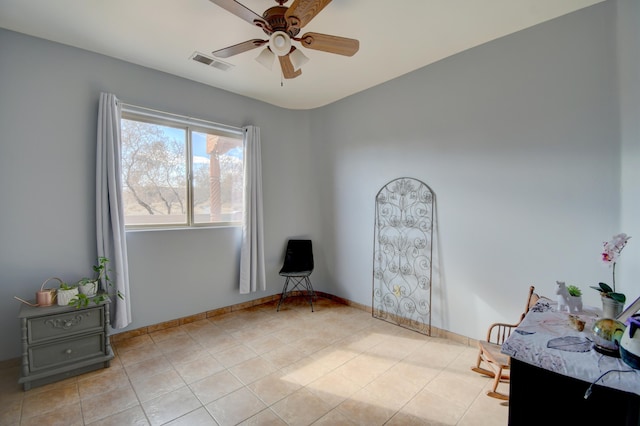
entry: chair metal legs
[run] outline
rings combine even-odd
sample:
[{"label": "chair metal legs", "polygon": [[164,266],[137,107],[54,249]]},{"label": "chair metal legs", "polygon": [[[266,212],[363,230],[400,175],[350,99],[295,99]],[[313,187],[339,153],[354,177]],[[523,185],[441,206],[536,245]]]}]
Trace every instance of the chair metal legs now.
[{"label": "chair metal legs", "polygon": [[[312,312],[314,311],[313,306],[313,299],[317,298],[313,288],[309,276],[287,276],[284,284],[280,300],[277,307],[278,312],[284,299],[289,296],[298,288],[298,291],[306,293],[306,297],[308,297],[308,301],[311,307]],[[292,289],[288,290],[289,282],[293,283]]]}]

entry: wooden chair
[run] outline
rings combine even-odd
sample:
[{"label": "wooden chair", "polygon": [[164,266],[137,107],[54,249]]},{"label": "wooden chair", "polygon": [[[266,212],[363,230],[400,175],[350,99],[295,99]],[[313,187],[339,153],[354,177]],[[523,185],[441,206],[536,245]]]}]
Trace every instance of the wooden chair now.
[{"label": "wooden chair", "polygon": [[[501,353],[501,347],[505,340],[509,337],[511,333],[522,321],[529,310],[541,298],[534,291],[534,286],[530,286],[525,310],[516,324],[495,323],[490,326],[488,331],[486,341],[478,341],[479,351],[476,366],[471,367],[472,371],[494,378],[493,386],[491,391],[487,391],[487,395],[496,398],[504,400],[508,400],[508,395],[498,392],[497,388],[500,382],[508,383],[510,376],[509,372],[510,368],[510,357]],[[489,369],[480,367],[483,361]]]}]

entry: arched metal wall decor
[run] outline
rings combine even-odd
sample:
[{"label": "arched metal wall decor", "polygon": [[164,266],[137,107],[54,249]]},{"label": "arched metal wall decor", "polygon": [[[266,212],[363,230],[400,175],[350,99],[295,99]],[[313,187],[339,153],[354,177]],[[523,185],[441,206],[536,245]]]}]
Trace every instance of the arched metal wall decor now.
[{"label": "arched metal wall decor", "polygon": [[416,179],[404,177],[393,180],[385,185],[376,195],[374,239],[373,304],[373,317],[378,318],[431,336],[431,301],[434,194],[430,187]]}]

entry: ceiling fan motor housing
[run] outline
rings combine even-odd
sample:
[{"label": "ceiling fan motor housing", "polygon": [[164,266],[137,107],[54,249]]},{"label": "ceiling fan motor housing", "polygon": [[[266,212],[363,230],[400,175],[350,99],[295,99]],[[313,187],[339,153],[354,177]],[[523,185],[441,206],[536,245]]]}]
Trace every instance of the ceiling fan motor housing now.
[{"label": "ceiling fan motor housing", "polygon": [[289,25],[285,17],[285,14],[288,8],[283,6],[275,6],[268,9],[263,13],[263,17],[268,24],[270,28],[263,28],[264,32],[269,35],[277,31],[282,31],[287,33],[291,37],[295,37],[300,32],[300,28],[297,26],[293,26]]}]

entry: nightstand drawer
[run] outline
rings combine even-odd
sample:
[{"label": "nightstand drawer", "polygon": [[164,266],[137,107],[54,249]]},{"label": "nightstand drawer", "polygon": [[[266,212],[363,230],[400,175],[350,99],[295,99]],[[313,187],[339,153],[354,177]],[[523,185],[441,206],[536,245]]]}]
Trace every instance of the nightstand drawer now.
[{"label": "nightstand drawer", "polygon": [[104,306],[94,308],[29,319],[27,323],[28,331],[28,339],[31,344],[43,342],[61,337],[69,336],[94,330],[100,330],[104,328],[103,319],[103,312]]},{"label": "nightstand drawer", "polygon": [[93,357],[98,357],[104,355],[105,351],[104,343],[106,338],[103,333],[98,333],[72,339],[60,340],[49,344],[34,346],[29,349],[29,363],[30,371],[33,372],[45,368],[49,368],[67,364]]}]

